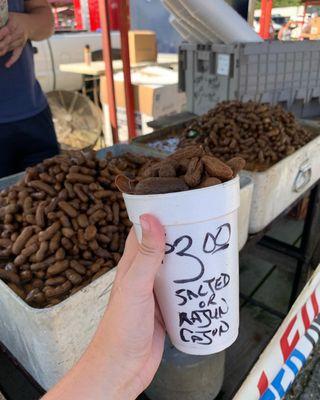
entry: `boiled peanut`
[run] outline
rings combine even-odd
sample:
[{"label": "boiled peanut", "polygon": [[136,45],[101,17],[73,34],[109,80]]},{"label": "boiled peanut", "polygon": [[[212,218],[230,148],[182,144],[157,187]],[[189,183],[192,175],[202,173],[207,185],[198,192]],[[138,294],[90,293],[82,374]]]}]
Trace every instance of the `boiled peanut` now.
[{"label": "boiled peanut", "polygon": [[102,266],[104,263],[104,259],[98,259],[96,262],[91,265],[90,270],[94,275],[97,271],[99,271]]},{"label": "boiled peanut", "polygon": [[0,269],[0,279],[7,281],[14,284],[19,285],[20,283],[20,279],[19,275],[14,272],[5,270],[4,269]]},{"label": "boiled peanut", "polygon": [[83,275],[86,273],[86,268],[81,264],[77,261],[75,260],[71,260],[70,265],[70,267],[80,274]]},{"label": "boiled peanut", "polygon": [[46,229],[46,230],[39,233],[39,238],[40,242],[43,242],[51,239],[57,232],[60,228],[61,226],[60,222],[56,222]]},{"label": "boiled peanut", "polygon": [[85,229],[84,233],[84,237],[86,241],[90,241],[96,237],[97,231],[96,227],[94,225],[90,225]]},{"label": "boiled peanut", "polygon": [[47,252],[49,247],[49,243],[46,241],[42,242],[41,243],[39,249],[36,254],[35,260],[36,262],[40,262],[43,261]]},{"label": "boiled peanut", "polygon": [[66,278],[62,276],[57,276],[59,277],[50,278],[46,280],[44,284],[47,286],[58,286],[62,284],[67,280]]},{"label": "boiled peanut", "polygon": [[83,279],[82,276],[72,269],[67,269],[65,272],[65,274],[67,278],[73,285],[77,285],[81,283]]},{"label": "boiled peanut", "polygon": [[24,247],[28,240],[29,240],[33,233],[33,227],[31,226],[24,228],[13,245],[12,250],[13,254],[18,255]]},{"label": "boiled peanut", "polygon": [[203,180],[199,186],[199,188],[204,188],[217,185],[222,183],[220,179],[213,177],[208,177]]},{"label": "boiled peanut", "polygon": [[20,278],[22,283],[30,282],[32,279],[33,275],[31,271],[29,270],[25,270],[27,271],[22,271],[20,274]]},{"label": "boiled peanut", "polygon": [[89,184],[93,182],[94,182],[94,177],[90,176],[91,175],[86,175],[78,173],[68,173],[66,177],[67,181],[68,181],[72,183],[80,183]]},{"label": "boiled peanut", "polygon": [[62,228],[61,233],[62,231],[62,235],[69,239],[73,237],[75,233],[73,230],[74,229],[68,228]]},{"label": "boiled peanut", "polygon": [[178,178],[162,178],[147,178],[141,181],[136,185],[134,193],[138,195],[139,194],[159,194],[175,192],[183,191],[188,190],[188,186],[186,184],[182,179]]},{"label": "boiled peanut", "polygon": [[64,201],[60,201],[58,204],[60,209],[66,213],[69,217],[73,218],[77,217],[77,213],[76,209],[66,202]]},{"label": "boiled peanut", "polygon": [[[243,169],[244,169],[246,163],[244,159],[240,157],[235,157],[226,162],[226,164],[232,169],[234,178],[238,173],[240,171]],[[263,159],[262,162],[264,161]]]},{"label": "boiled peanut", "polygon": [[30,265],[31,272],[32,271],[38,271],[44,269],[48,267],[55,262],[55,258],[53,257],[48,257],[47,259],[43,261],[38,263],[34,263]]},{"label": "boiled peanut", "polygon": [[53,287],[48,287],[48,288],[45,292],[45,296],[50,299],[51,298],[56,297],[60,297],[68,292],[72,287],[72,285],[70,281],[67,281],[65,282],[59,286]]},{"label": "boiled peanut", "polygon": [[177,150],[176,152],[169,156],[169,159],[177,160],[186,159],[190,159],[194,157],[201,157],[203,153],[203,151],[202,147],[198,146],[191,146],[181,149]]},{"label": "boiled peanut", "polygon": [[202,157],[202,161],[206,170],[210,176],[225,180],[227,179],[231,179],[233,175],[233,172],[231,168],[223,162],[217,158],[211,156],[205,155]]},{"label": "boiled peanut", "polygon": [[49,245],[49,249],[50,253],[52,253],[56,251],[59,247],[60,246],[61,234],[60,232],[56,232],[50,240]]},{"label": "boiled peanut", "polygon": [[77,217],[77,221],[80,227],[83,228],[87,228],[89,224],[89,222],[86,214],[81,214]]},{"label": "boiled peanut", "polygon": [[203,171],[203,164],[201,159],[197,157],[193,157],[190,161],[187,171],[184,177],[184,179],[187,185],[192,188],[198,186],[201,181],[201,179]]},{"label": "boiled peanut", "polygon": [[55,260],[57,261],[61,261],[65,259],[66,253],[64,249],[64,247],[63,249],[62,247],[58,249],[55,254]]},{"label": "boiled peanut", "polygon": [[46,193],[52,197],[56,195],[56,191],[49,185],[46,183],[39,180],[35,180],[37,181],[33,181],[29,182],[29,186],[40,191],[42,191]]},{"label": "boiled peanut", "polygon": [[56,262],[47,269],[47,273],[49,276],[56,275],[57,275],[63,272],[68,269],[69,265],[69,261],[67,260],[61,260],[63,261],[58,261]]}]

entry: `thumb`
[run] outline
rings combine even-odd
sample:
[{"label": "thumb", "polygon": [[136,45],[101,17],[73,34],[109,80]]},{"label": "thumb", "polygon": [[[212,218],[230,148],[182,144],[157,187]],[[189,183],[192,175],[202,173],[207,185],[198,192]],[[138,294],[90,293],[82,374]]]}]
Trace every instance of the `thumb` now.
[{"label": "thumb", "polygon": [[153,215],[145,214],[140,217],[140,221],[142,230],[142,240],[139,246],[138,251],[126,276],[127,282],[134,291],[152,291],[155,277],[164,257],[165,245],[165,234],[163,226],[160,223]]}]

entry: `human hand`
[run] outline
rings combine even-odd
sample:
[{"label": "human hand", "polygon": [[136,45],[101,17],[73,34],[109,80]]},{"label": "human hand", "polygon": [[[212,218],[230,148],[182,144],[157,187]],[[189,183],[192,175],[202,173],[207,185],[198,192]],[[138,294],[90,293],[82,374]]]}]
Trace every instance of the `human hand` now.
[{"label": "human hand", "polygon": [[119,263],[116,277],[106,314],[99,329],[108,340],[107,353],[115,368],[118,368],[121,379],[131,383],[136,396],[144,390],[151,382],[159,366],[163,352],[165,333],[164,324],[153,291],[155,277],[164,257],[165,240],[164,229],[152,215],[143,215],[141,219],[143,234],[140,246],[132,229],[128,239],[124,255]]},{"label": "human hand", "polygon": [[9,69],[20,57],[27,42],[28,38],[28,25],[27,21],[28,15],[20,13],[9,13],[9,18],[8,22],[6,26],[0,29],[0,56],[3,56],[8,53],[12,51],[11,57],[7,61],[5,65]]},{"label": "human hand", "polygon": [[45,400],[54,400],[58,399],[71,400],[75,399],[82,400],[106,400],[133,400],[150,384],[157,370],[161,360],[164,346],[165,330],[161,315],[153,293],[154,281],[164,256],[165,240],[164,230],[155,217],[146,214],[141,217],[143,236],[139,245],[133,229],[128,238],[124,254],[119,264],[110,300],[106,312],[92,341],[87,350],[79,362],[55,388],[45,396]]}]

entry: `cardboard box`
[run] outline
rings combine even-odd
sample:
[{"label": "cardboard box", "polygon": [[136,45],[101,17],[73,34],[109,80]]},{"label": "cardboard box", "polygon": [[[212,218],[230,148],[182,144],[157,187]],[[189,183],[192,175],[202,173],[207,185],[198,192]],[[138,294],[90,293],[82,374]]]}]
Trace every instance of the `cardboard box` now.
[{"label": "cardboard box", "polygon": [[157,62],[157,40],[155,32],[151,31],[133,30],[135,31],[129,31],[128,38],[129,42],[130,60],[131,64],[136,64],[142,62],[150,61],[151,62]]},{"label": "cardboard box", "polygon": [[[170,69],[154,66],[150,66],[131,73],[131,79],[133,87],[135,108],[135,111],[151,116],[156,119],[162,116],[178,112],[182,110],[186,103],[186,94],[178,92],[178,73]],[[119,72],[114,75],[115,93],[117,107],[126,107],[123,73]],[[108,104],[107,92],[106,87],[107,87],[106,78],[102,75],[100,83],[100,97],[102,103]]]},{"label": "cardboard box", "polygon": [[[154,66],[150,66],[136,71],[132,71],[131,76],[133,87],[135,107],[136,129],[138,136],[152,132],[152,128],[148,127],[147,123],[162,116],[181,112],[185,108],[186,102],[186,94],[178,92],[178,72],[166,68]],[[123,74],[124,73],[120,72],[114,75],[115,91],[119,132],[122,141],[128,140],[127,121],[125,107],[126,107]],[[103,105],[104,115],[105,133],[107,144],[111,144],[110,137],[108,105],[108,101],[106,87],[106,78],[102,75],[100,85],[100,98]]]}]

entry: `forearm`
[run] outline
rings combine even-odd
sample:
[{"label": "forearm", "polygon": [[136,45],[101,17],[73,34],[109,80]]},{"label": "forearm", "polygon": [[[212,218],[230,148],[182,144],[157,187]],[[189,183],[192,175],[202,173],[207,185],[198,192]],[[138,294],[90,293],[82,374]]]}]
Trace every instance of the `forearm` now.
[{"label": "forearm", "polygon": [[24,20],[27,28],[29,40],[36,41],[40,41],[46,39],[52,35],[54,31],[54,20],[52,12],[50,6],[42,6],[35,7],[29,10],[27,9],[27,13],[23,15]]},{"label": "forearm", "polygon": [[124,254],[117,267],[117,272],[111,296],[104,316],[95,335],[86,352],[75,366],[42,400],[135,400],[139,395],[151,382],[160,363],[164,347],[165,331],[160,312],[155,303],[153,289],[155,277],[164,257],[165,239],[165,231],[156,218],[146,214],[140,218],[142,229],[142,241],[140,245],[133,230],[129,234]]},{"label": "forearm", "polygon": [[73,368],[42,400],[87,400],[91,399],[98,400],[134,400],[137,396],[139,392],[133,383],[127,382],[124,365],[120,365],[119,360],[112,359],[111,351],[108,349],[107,342],[108,334],[102,324],[99,329],[87,350],[80,360]]}]

